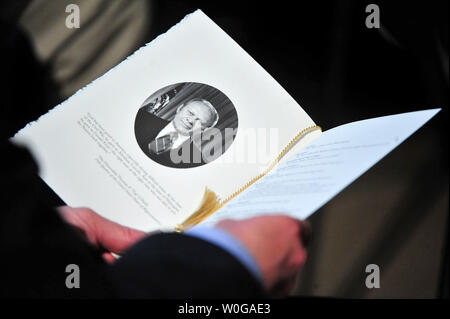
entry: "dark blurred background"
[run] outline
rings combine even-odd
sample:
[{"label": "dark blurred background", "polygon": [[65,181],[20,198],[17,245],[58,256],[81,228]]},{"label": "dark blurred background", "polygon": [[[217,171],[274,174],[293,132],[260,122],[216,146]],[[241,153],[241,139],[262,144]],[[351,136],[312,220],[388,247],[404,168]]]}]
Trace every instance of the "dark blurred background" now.
[{"label": "dark blurred background", "polygon": [[[272,1],[263,3],[259,1],[91,0],[13,0],[1,2],[0,13],[2,32],[2,77],[8,81],[2,87],[2,138],[9,136],[26,124],[59,103],[121,61],[139,47],[165,31],[195,9],[200,8],[221,27],[277,80],[324,130],[352,121],[410,111],[439,107],[444,109],[419,131],[310,218],[314,232],[314,239],[294,296],[326,296],[350,298],[421,298],[448,297],[448,155],[447,124],[449,75],[448,34],[448,1]],[[381,271],[381,288],[369,290],[365,285],[365,269],[367,264],[377,264]],[[82,23],[80,29],[67,29],[65,7],[70,3],[79,4]],[[368,29],[365,24],[366,16],[365,7],[373,2],[380,7],[381,29]]]}]

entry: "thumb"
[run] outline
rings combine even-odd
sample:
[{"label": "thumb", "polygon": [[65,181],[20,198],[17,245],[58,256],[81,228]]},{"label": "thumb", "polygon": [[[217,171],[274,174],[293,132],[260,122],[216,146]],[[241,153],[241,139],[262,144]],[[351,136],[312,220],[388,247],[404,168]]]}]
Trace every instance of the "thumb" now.
[{"label": "thumb", "polygon": [[95,229],[97,243],[102,247],[107,250],[119,254],[124,251],[144,237],[147,236],[145,232],[124,226],[97,215],[94,225]]}]

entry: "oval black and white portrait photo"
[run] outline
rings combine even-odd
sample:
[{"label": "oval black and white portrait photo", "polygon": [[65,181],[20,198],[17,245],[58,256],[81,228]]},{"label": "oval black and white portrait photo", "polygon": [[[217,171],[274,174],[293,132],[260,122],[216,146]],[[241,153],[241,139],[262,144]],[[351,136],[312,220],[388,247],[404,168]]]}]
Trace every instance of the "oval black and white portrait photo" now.
[{"label": "oval black and white portrait photo", "polygon": [[164,166],[176,168],[191,168],[206,164],[218,158],[227,150],[234,140],[238,127],[238,118],[236,110],[229,98],[219,90],[211,86],[199,83],[185,82],[167,86],[150,95],[143,103],[136,116],[134,129],[137,142],[142,151],[152,160]]}]

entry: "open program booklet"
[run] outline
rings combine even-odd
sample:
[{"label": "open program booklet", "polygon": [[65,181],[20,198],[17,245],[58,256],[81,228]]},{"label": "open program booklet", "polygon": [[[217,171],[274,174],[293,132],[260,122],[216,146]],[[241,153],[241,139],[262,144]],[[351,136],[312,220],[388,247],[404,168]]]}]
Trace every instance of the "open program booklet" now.
[{"label": "open program booklet", "polygon": [[29,124],[12,138],[15,143],[27,146],[39,163],[41,177],[69,206],[89,207],[105,217],[125,225],[146,231],[176,229],[180,230],[200,222],[211,223],[225,217],[240,218],[258,214],[282,212],[297,218],[306,218],[392,150],[437,113],[438,109],[414,112],[366,120],[343,125],[323,133],[308,115],[276,81],[219,27],[201,11],[197,10],[167,32],[136,52],[120,64],[36,121]]}]

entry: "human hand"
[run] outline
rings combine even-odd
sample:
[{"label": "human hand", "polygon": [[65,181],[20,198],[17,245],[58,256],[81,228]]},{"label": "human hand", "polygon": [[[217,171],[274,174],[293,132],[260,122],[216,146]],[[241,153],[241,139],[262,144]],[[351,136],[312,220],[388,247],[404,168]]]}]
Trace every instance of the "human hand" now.
[{"label": "human hand", "polygon": [[226,231],[237,238],[240,242],[244,244],[255,259],[259,266],[263,274],[264,286],[267,292],[274,297],[286,296],[294,288],[297,275],[301,267],[305,263],[306,257],[306,250],[304,246],[308,245],[311,235],[311,229],[308,222],[297,220],[287,216],[279,215],[273,216],[263,216],[246,219],[238,221],[234,220],[223,220],[214,226]]},{"label": "human hand", "polygon": [[115,259],[111,253],[121,254],[125,250],[144,237],[147,233],[126,227],[104,218],[88,208],[74,208],[67,206],[62,206],[57,208],[57,210],[66,222],[80,230],[89,242],[97,248],[107,250],[102,255],[107,262],[113,262]]}]

